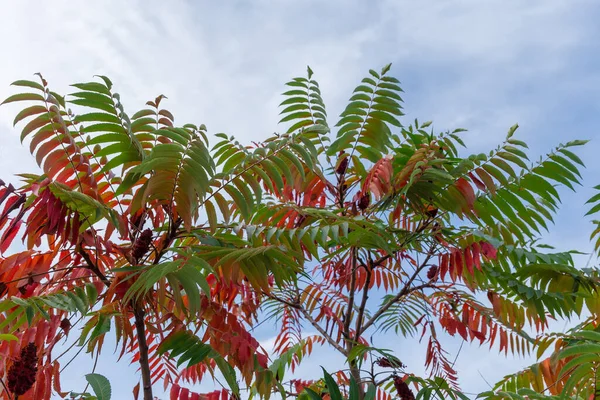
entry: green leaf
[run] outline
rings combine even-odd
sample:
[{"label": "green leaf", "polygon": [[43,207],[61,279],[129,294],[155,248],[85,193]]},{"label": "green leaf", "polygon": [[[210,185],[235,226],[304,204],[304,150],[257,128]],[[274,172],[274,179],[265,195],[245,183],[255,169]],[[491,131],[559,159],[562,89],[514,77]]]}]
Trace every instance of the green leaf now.
[{"label": "green leaf", "polygon": [[600,203],[598,204],[597,204],[593,207],[585,214],[586,216],[589,215],[593,214],[599,211],[600,211]]},{"label": "green leaf", "polygon": [[323,368],[322,367],[325,382],[331,398],[331,400],[343,400],[339,387],[331,375]]},{"label": "green leaf", "polygon": [[519,126],[518,124],[514,124],[509,130],[507,134],[506,139],[510,139],[513,135],[516,130],[517,130]]},{"label": "green leaf", "polygon": [[589,330],[583,330],[575,333],[574,336],[583,338],[589,340],[600,342],[600,332]]},{"label": "green leaf", "polygon": [[309,396],[311,400],[322,400],[321,396],[310,388],[305,388],[304,392],[306,392]]},{"label": "green leaf", "polygon": [[239,396],[239,388],[235,371],[223,357],[209,345],[201,342],[200,339],[188,331],[179,331],[167,337],[159,346],[157,351],[160,355],[168,351],[171,358],[181,357],[184,361],[188,361],[188,367],[196,364],[208,357],[212,358],[216,363],[232,391]]},{"label": "green leaf", "polygon": [[558,151],[565,155],[573,161],[582,166],[585,166],[582,160],[576,155],[570,151],[563,148],[564,149],[559,149]]},{"label": "green leaf", "polygon": [[33,81],[27,80],[17,80],[11,84],[12,86],[29,87],[40,90],[40,91],[44,91],[44,87],[39,83]]},{"label": "green leaf", "polygon": [[350,379],[349,396],[349,400],[359,400],[359,388],[357,383],[353,376],[352,375]]},{"label": "green leaf", "polygon": [[88,382],[92,388],[98,400],[110,400],[111,396],[111,387],[110,383],[108,379],[102,375],[94,373],[86,374],[85,377]]},{"label": "green leaf", "polygon": [[0,334],[0,342],[3,341],[15,341],[19,339],[15,336],[11,334]]},{"label": "green leaf", "polygon": [[580,146],[584,145],[590,141],[588,140],[574,140],[565,144],[565,147],[569,147]]},{"label": "green leaf", "polygon": [[13,126],[17,124],[20,121],[27,117],[47,112],[47,110],[45,106],[39,105],[33,105],[35,106],[28,107],[20,111],[14,119],[13,124]]},{"label": "green leaf", "polygon": [[44,97],[38,94],[32,93],[23,93],[19,94],[16,94],[9,97],[3,101],[0,105],[18,101],[44,101]]},{"label": "green leaf", "polygon": [[568,347],[559,353],[559,359],[565,358],[571,356],[588,353],[592,353],[596,354],[600,353],[600,344],[594,344],[588,343],[586,344],[581,344]]},{"label": "green leaf", "polygon": [[104,94],[110,96],[111,95],[110,91],[106,86],[96,82],[91,82],[87,83],[80,83],[72,85],[72,86],[82,90],[91,91]]},{"label": "green leaf", "polygon": [[369,384],[363,400],[375,400],[376,394],[376,386],[372,384]]}]

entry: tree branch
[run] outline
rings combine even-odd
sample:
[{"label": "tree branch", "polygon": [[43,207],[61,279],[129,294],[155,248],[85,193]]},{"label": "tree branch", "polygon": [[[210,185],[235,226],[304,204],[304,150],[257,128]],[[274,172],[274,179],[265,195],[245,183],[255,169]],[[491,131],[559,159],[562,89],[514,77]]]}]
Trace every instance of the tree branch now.
[{"label": "tree branch", "polygon": [[359,305],[358,315],[356,323],[355,334],[355,341],[358,341],[360,334],[363,322],[364,314],[366,308],[366,304],[368,299],[368,293],[371,280],[371,269],[372,265],[370,262],[370,265],[365,267],[367,274],[365,285],[363,289],[363,294],[360,306]]},{"label": "tree branch", "polygon": [[[136,302],[137,303],[133,303],[133,309],[140,356],[139,361],[142,377],[144,400],[153,400],[154,398],[152,388],[151,372],[149,362],[149,351],[145,331],[145,311],[142,305]],[[182,218],[178,218],[171,224],[170,222],[170,228],[165,237],[160,250],[155,249],[156,253],[156,257],[153,263],[155,265],[159,263],[162,257],[170,246],[177,234],[177,231],[182,222]]]},{"label": "tree branch", "polygon": [[[354,346],[354,342],[350,335],[350,328],[352,313],[354,306],[354,294],[356,287],[357,259],[357,249],[353,247],[351,249],[351,279],[349,291],[348,304],[347,312],[345,317],[344,326],[344,331],[342,332],[346,342],[346,349],[348,354],[351,353]],[[357,366],[356,359],[349,360],[350,374],[356,382],[360,382],[361,378],[360,371]],[[358,386],[358,399],[361,400],[364,398],[364,392],[361,385]],[[359,320],[357,320],[357,324],[360,324]]]},{"label": "tree branch", "polygon": [[372,325],[374,324],[377,319],[393,305],[399,301],[403,297],[407,295],[412,292],[431,286],[431,281],[414,287],[410,287],[418,275],[427,264],[433,255],[431,249],[423,262],[415,271],[408,281],[406,283],[400,292],[389,301],[380,308],[363,326],[360,331],[356,331],[357,338]]},{"label": "tree branch", "polygon": [[282,298],[274,294],[270,293],[263,292],[263,294],[272,299],[295,309],[299,310],[303,315],[313,326],[329,343],[331,345],[342,354],[347,356],[347,351],[328,334],[312,317],[309,312],[302,307],[298,302],[292,302]]},{"label": "tree branch", "polygon": [[144,309],[138,304],[134,304],[134,315],[136,331],[138,339],[138,345],[140,356],[139,361],[142,377],[144,400],[153,400],[153,396],[151,378],[151,374],[148,355],[148,346],[145,333],[145,320],[144,322],[145,313]]},{"label": "tree branch", "polygon": [[91,258],[83,248],[80,248],[78,252],[83,258],[86,261],[87,265],[87,269],[88,269],[92,272],[108,287],[111,285],[110,281],[99,269],[93,262]]},{"label": "tree branch", "polygon": [[356,249],[352,247],[351,252],[351,279],[349,291],[348,301],[348,305],[345,317],[344,324],[344,328],[343,335],[349,342],[350,338],[350,328],[352,313],[354,306],[354,295],[356,284],[356,274],[357,264]]},{"label": "tree branch", "polygon": [[299,309],[305,317],[321,335],[323,335],[328,342],[337,350],[341,353],[346,356],[348,355],[347,351],[332,338],[312,317],[306,310],[301,307],[297,308]]}]

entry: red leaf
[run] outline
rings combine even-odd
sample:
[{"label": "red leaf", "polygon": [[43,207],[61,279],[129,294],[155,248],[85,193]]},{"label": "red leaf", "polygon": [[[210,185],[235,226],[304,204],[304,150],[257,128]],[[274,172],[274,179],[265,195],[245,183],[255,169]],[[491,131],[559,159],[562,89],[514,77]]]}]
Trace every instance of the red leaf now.
[{"label": "red leaf", "polygon": [[486,242],[481,242],[481,251],[484,256],[488,259],[495,259],[497,255],[497,250],[490,243]]},{"label": "red leaf", "polygon": [[481,259],[480,251],[480,247],[479,243],[475,242],[476,243],[473,243],[471,247],[472,253],[472,257],[476,267],[479,271],[482,271],[481,262],[480,257]]},{"label": "red leaf", "polygon": [[477,188],[483,191],[487,190],[485,184],[478,179],[472,172],[469,172],[469,176],[475,184]]},{"label": "red leaf", "polygon": [[391,158],[387,157],[384,157],[376,163],[366,177],[362,187],[362,192],[369,192],[373,193],[375,197],[379,199],[389,192],[391,185],[391,179],[393,171],[392,166]]},{"label": "red leaf", "polygon": [[455,185],[456,187],[461,193],[465,199],[470,208],[471,207],[472,207],[476,199],[475,193],[472,187],[466,179],[462,178],[461,178],[459,179],[458,179]]},{"label": "red leaf", "polygon": [[[181,389],[179,385],[175,384],[174,383],[171,387],[170,394],[170,400],[179,400],[179,394]],[[139,389],[139,382],[138,384],[138,391]]]},{"label": "red leaf", "polygon": [[13,221],[9,227],[4,233],[0,240],[0,254],[6,251],[12,242],[14,238],[18,232],[20,227],[23,221],[19,219]]},{"label": "red leaf", "polygon": [[464,258],[467,269],[472,276],[474,272],[473,263],[473,257],[471,251],[469,247],[466,247],[464,251]]},{"label": "red leaf", "polygon": [[441,257],[440,264],[439,262],[440,268],[440,277],[441,281],[444,281],[446,273],[448,272],[449,266],[449,258],[448,254],[443,254]]},{"label": "red leaf", "polygon": [[185,388],[181,388],[181,391],[180,391],[178,400],[189,400],[189,389]]}]

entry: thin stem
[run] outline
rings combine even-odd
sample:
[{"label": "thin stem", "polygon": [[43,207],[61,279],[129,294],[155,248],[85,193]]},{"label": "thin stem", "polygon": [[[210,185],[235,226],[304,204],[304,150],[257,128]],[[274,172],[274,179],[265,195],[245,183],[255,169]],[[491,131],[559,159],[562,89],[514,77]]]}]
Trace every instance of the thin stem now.
[{"label": "thin stem", "polygon": [[7,284],[8,284],[16,282],[23,280],[27,280],[34,277],[46,275],[50,273],[52,273],[78,268],[86,268],[87,270],[87,266],[69,266],[71,267],[66,267],[47,271],[47,272],[32,274],[27,275],[27,276],[15,279],[8,281],[2,283]]},{"label": "thin stem", "polygon": [[[90,340],[88,339],[80,348],[72,358],[60,369],[59,373],[62,373],[79,355],[86,347]],[[77,343],[77,342],[78,341],[74,342]]]},{"label": "thin stem", "polygon": [[[94,359],[94,364],[92,369],[92,373],[95,373],[96,370],[99,357],[99,354],[97,354],[95,360]],[[86,392],[90,384],[89,385],[89,380],[83,390],[84,394]]]},{"label": "thin stem", "polygon": [[0,383],[2,386],[4,390],[7,394],[8,395],[10,395],[10,393],[4,382],[4,381],[1,376],[0,379]]}]

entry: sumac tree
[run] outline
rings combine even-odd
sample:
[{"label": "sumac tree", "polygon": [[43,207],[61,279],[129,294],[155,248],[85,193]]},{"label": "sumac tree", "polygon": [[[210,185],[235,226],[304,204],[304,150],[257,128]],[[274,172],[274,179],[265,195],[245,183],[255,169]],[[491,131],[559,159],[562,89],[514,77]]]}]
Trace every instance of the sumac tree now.
[{"label": "sumac tree", "polygon": [[[46,80],[14,82],[20,91],[3,102],[27,104],[14,118],[42,173],[21,175],[20,187],[0,182],[0,335],[0,373],[5,377],[19,365],[32,364],[26,372],[32,384],[7,387],[4,395],[26,399],[49,399],[53,392],[66,396],[60,386],[61,356],[53,350],[65,335],[79,335],[76,344],[97,358],[108,333],[115,335],[121,355],[140,365],[141,382],[133,392],[151,400],[153,384],[162,383],[173,399],[240,397],[241,388],[266,399],[274,390],[285,396],[311,396],[328,393],[331,398],[349,390],[351,399],[423,396],[461,397],[458,379],[440,339],[442,332],[487,345],[504,352],[523,353],[541,345],[529,332],[542,333],[549,318],[579,314],[584,306],[596,313],[595,272],[576,270],[570,253],[555,252],[536,243],[560,204],[558,186],[575,187],[582,163],[571,149],[585,143],[579,140],[559,146],[534,164],[527,160],[527,145],[513,137],[516,127],[511,128],[504,143],[488,154],[459,155],[461,130],[435,133],[429,123],[402,125],[401,88],[387,66],[379,72],[371,71],[356,89],[336,124],[330,127],[319,87],[308,68],[308,77],[291,80],[281,107],[287,132],[248,147],[221,133],[211,148],[204,125],[176,125],[173,115],[163,107],[163,95],[147,103],[145,108],[129,116],[108,77],[74,85],[74,93],[64,97],[50,90]],[[418,334],[426,344],[428,377],[415,376],[393,353],[379,349],[369,338],[378,330],[393,331],[402,337]],[[318,345],[330,346],[348,359],[348,365],[311,382],[294,379],[289,373]],[[280,330],[272,358],[251,334],[250,326],[273,317]],[[186,387],[208,377],[218,369],[229,387],[202,396]],[[306,337],[306,328],[319,334]]]}]

